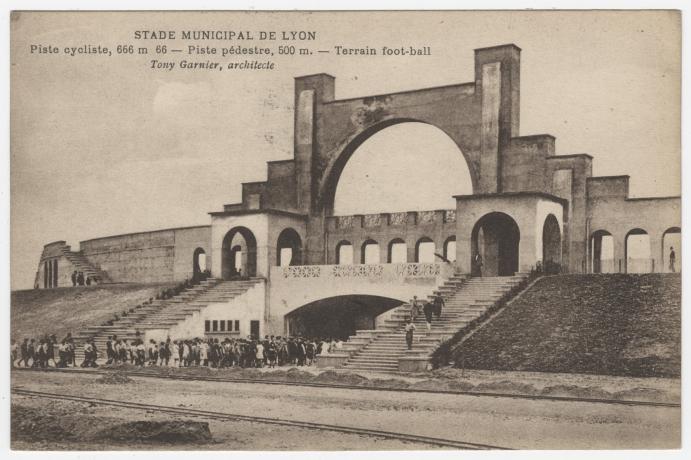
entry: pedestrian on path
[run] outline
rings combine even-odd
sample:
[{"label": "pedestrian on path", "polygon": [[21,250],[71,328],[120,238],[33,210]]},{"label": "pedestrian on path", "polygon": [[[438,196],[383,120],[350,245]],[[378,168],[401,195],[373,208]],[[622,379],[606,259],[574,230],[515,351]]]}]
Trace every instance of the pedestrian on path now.
[{"label": "pedestrian on path", "polygon": [[407,323],[404,329],[406,334],[406,341],[408,350],[412,350],[413,338],[414,332],[416,328],[414,324],[413,323],[411,318],[409,318]]},{"label": "pedestrian on path", "polygon": [[411,302],[411,309],[410,313],[411,321],[414,321],[418,314],[419,314],[421,306],[419,301],[416,296],[414,296],[412,301]]},{"label": "pedestrian on path", "polygon": [[427,334],[431,333],[431,328],[433,313],[434,306],[429,302],[425,302],[423,309],[426,321]]}]

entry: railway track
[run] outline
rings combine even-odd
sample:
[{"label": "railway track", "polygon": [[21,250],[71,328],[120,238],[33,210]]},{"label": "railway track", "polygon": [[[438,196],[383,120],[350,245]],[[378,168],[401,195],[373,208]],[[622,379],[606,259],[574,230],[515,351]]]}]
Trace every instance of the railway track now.
[{"label": "railway track", "polygon": [[[269,385],[295,386],[325,388],[410,393],[444,394],[465,396],[522,399],[541,401],[573,402],[633,406],[680,408],[680,403],[673,403],[646,401],[595,398],[583,398],[567,396],[534,395],[503,393],[464,391],[405,388],[373,387],[358,385],[339,384],[315,382],[294,382],[244,378],[230,378],[203,376],[165,375],[139,371],[121,371],[129,376],[189,381],[201,381],[231,383],[247,383]],[[51,368],[45,369],[15,368],[11,371],[32,372],[89,373],[103,375],[119,371],[113,370],[83,369],[73,369],[67,368],[59,369]]]},{"label": "railway track", "polygon": [[505,447],[425,436],[381,430],[294,420],[277,418],[262,417],[211,411],[191,409],[106,399],[37,391],[15,388],[11,392],[16,395],[57,400],[62,400],[158,412],[187,417],[227,421],[243,421],[308,429],[346,433],[397,440],[440,447],[446,447],[465,450],[510,450]]}]

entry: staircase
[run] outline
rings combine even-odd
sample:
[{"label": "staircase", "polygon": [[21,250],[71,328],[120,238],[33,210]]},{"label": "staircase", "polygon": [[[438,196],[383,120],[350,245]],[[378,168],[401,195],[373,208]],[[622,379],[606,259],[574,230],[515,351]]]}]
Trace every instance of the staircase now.
[{"label": "staircase", "polygon": [[74,338],[77,343],[76,358],[79,364],[83,359],[83,343],[88,338],[93,338],[100,357],[106,357],[106,343],[109,336],[117,335],[118,339],[125,339],[129,342],[137,338],[142,338],[144,331],[154,329],[167,329],[183,321],[197,312],[201,311],[209,304],[229,301],[246,291],[262,280],[258,278],[232,281],[224,281],[214,278],[209,278],[169,299],[163,300],[156,300],[119,319],[109,326],[93,326],[82,331]]},{"label": "staircase", "polygon": [[99,283],[108,283],[112,281],[105,272],[93,266],[81,251],[77,252],[72,251],[70,246],[65,245],[59,250],[72,265],[74,270],[83,272],[85,279],[88,277],[99,279]]},{"label": "staircase", "polygon": [[433,317],[431,332],[427,332],[425,317],[422,311],[414,321],[416,327],[412,351],[408,352],[405,337],[404,326],[410,314],[410,304],[403,304],[395,309],[390,319],[384,321],[384,325],[375,331],[358,331],[357,335],[350,338],[347,344],[353,343],[344,350],[354,352],[343,366],[348,369],[365,371],[398,372],[398,359],[409,354],[427,356],[433,352],[441,342],[449,338],[472,321],[483,314],[506,294],[526,278],[528,274],[522,274],[506,277],[485,277],[469,278],[465,275],[455,274],[434,292],[439,294],[444,298],[445,304],[440,319]]}]

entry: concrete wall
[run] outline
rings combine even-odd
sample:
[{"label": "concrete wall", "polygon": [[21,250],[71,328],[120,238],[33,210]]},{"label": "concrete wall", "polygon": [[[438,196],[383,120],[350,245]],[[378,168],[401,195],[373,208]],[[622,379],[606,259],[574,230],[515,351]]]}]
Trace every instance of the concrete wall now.
[{"label": "concrete wall", "polygon": [[563,229],[564,203],[557,198],[539,193],[522,192],[518,193],[494,194],[470,196],[457,196],[457,215],[462,215],[463,219],[457,219],[457,257],[456,264],[462,273],[471,273],[472,242],[472,233],[476,223],[486,215],[495,212],[499,212],[510,216],[518,226],[520,234],[518,261],[519,271],[529,271],[535,267],[537,262],[542,259],[542,230],[547,215],[554,214]]},{"label": "concrete wall", "polygon": [[434,240],[436,253],[443,254],[445,241],[456,234],[456,214],[454,210],[438,210],[434,211],[417,211],[401,213],[346,216],[335,216],[327,219],[327,263],[334,265],[337,261],[337,249],[339,242],[348,241],[353,245],[353,261],[356,265],[361,262],[362,255],[361,251],[363,243],[368,240],[373,240],[379,243],[380,251],[380,263],[388,263],[388,256],[389,244],[392,240],[401,238],[407,245],[407,262],[416,262],[416,244],[421,238],[426,237]]},{"label": "concrete wall", "polygon": [[[590,235],[598,231],[605,230],[613,236],[615,271],[619,271],[619,260],[624,272],[626,265],[626,236],[632,229],[642,229],[649,235],[651,258],[655,260],[656,271],[661,271],[666,268],[664,264],[665,256],[662,245],[664,232],[673,227],[681,228],[681,197],[641,198],[628,198],[628,176],[590,178],[588,182],[588,199],[590,231]],[[681,254],[680,248],[676,248],[678,254]]]},{"label": "concrete wall", "polygon": [[279,334],[284,328],[283,319],[285,315],[302,306],[326,298],[349,295],[366,295],[386,297],[407,303],[415,294],[420,298],[425,298],[454,273],[454,267],[449,264],[421,264],[422,269],[418,271],[415,264],[381,264],[383,265],[349,266],[328,265],[313,266],[275,267],[271,268],[271,280],[267,303],[272,306],[268,321],[269,330]]},{"label": "concrete wall", "polygon": [[158,341],[164,341],[168,336],[172,339],[187,339],[205,336],[205,320],[240,320],[240,332],[211,333],[206,336],[222,339],[226,337],[239,337],[246,338],[250,333],[250,322],[254,320],[260,321],[260,335],[264,336],[266,329],[263,316],[266,283],[262,280],[240,295],[227,302],[210,304],[200,311],[195,313],[169,329],[148,330],[145,335],[146,342],[152,338]]},{"label": "concrete wall", "polygon": [[178,282],[190,277],[192,273],[192,254],[197,247],[201,247],[209,255],[210,227],[201,226],[170,229],[148,232],[143,232],[93,239],[80,242],[80,249],[91,264],[107,273],[113,282],[137,282],[141,283]]}]

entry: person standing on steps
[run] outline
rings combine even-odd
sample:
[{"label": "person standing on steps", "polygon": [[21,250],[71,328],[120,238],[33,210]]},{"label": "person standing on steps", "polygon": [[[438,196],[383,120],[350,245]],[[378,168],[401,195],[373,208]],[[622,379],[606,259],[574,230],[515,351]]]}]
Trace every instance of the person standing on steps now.
[{"label": "person standing on steps", "polygon": [[675,267],[676,259],[676,255],[673,247],[670,247],[669,262],[669,268],[672,273],[676,273]]},{"label": "person standing on steps", "polygon": [[436,319],[439,320],[442,312],[442,308],[446,305],[443,298],[440,294],[436,294],[434,300],[434,308],[433,308]]},{"label": "person standing on steps", "polygon": [[410,313],[411,321],[414,321],[420,311],[420,303],[417,298],[417,296],[414,296],[411,302],[411,309]]},{"label": "person standing on steps", "polygon": [[423,307],[423,311],[425,316],[426,322],[427,334],[429,335],[431,331],[431,328],[433,312],[434,307],[433,306],[430,302],[425,302]]},{"label": "person standing on steps", "polygon": [[410,350],[412,349],[413,339],[414,332],[416,328],[413,322],[412,323],[412,318],[409,318],[407,323],[404,328],[405,332],[406,341],[407,345],[407,349]]},{"label": "person standing on steps", "polygon": [[482,272],[483,260],[481,255],[480,255],[478,251],[473,257],[473,264],[472,271],[473,276],[483,277],[482,276]]}]

